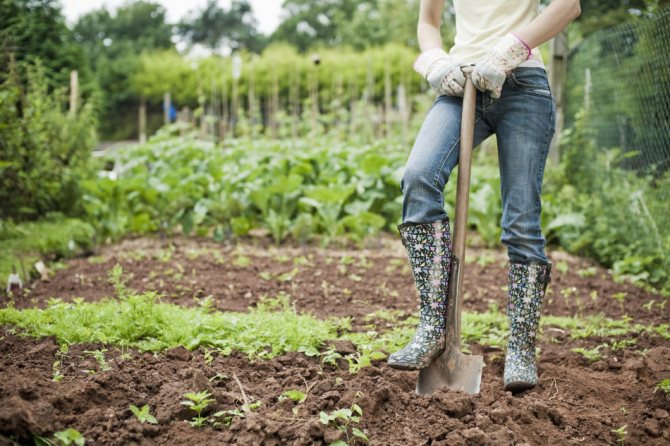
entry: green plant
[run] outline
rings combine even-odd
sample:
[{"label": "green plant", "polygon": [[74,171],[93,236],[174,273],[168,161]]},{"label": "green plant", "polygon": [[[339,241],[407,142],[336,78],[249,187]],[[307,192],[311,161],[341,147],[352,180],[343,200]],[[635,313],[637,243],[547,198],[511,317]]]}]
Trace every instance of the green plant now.
[{"label": "green plant", "polygon": [[141,424],[147,423],[152,424],[156,424],[158,423],[155,417],[150,413],[150,409],[149,405],[145,405],[141,408],[131,404],[129,407],[133,414]]},{"label": "green plant", "polygon": [[570,350],[574,352],[580,354],[591,362],[595,362],[603,359],[603,355],[599,352],[602,346],[598,346],[592,349],[578,348],[574,348]]},{"label": "green plant", "polygon": [[319,419],[322,424],[332,426],[346,435],[346,442],[339,441],[331,444],[331,446],[336,445],[348,445],[352,440],[352,436],[365,442],[369,441],[368,437],[361,429],[356,426],[360,421],[363,414],[361,407],[355,401],[356,398],[360,397],[361,393],[357,392],[356,397],[349,408],[345,408],[334,410],[329,413],[322,411],[319,414]]},{"label": "green plant", "polygon": [[625,440],[628,433],[626,430],[627,426],[628,425],[624,425],[616,429],[612,429],[611,432],[615,434],[616,434],[618,443],[622,446],[625,444]]},{"label": "green plant", "polygon": [[667,394],[670,394],[670,379],[664,379],[659,382],[659,384],[655,387],[655,391],[660,389],[661,390]]},{"label": "green plant", "polygon": [[54,433],[54,440],[56,441],[55,445],[70,446],[70,445],[79,446],[85,446],[85,439],[80,432],[72,428],[68,428],[68,429]]},{"label": "green plant", "polygon": [[279,397],[280,401],[287,398],[290,399],[295,402],[301,403],[305,401],[307,397],[307,394],[303,392],[296,390],[289,390],[282,392],[282,393]]},{"label": "green plant", "polygon": [[104,354],[108,349],[99,349],[94,351],[84,351],[84,353],[90,354],[97,362],[99,367],[101,371],[108,371],[112,369],[106,360]]},{"label": "green plant", "polygon": [[202,427],[210,418],[202,416],[202,411],[207,408],[210,403],[215,401],[209,397],[213,396],[207,391],[196,392],[190,392],[182,396],[187,399],[182,401],[179,403],[186,406],[197,413],[189,423],[194,427]]}]

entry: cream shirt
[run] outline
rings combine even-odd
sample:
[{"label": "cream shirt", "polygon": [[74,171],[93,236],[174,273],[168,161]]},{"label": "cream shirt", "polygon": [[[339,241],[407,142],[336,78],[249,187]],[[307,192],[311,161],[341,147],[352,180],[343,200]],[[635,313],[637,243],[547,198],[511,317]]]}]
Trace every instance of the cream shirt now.
[{"label": "cream shirt", "polygon": [[[539,14],[539,0],[453,0],[456,18],[456,33],[454,46],[450,49],[449,54],[461,63],[474,63],[483,56],[507,33],[516,31],[534,19]],[[538,48],[533,48],[531,59],[522,63],[521,66],[544,67],[541,54]]]}]

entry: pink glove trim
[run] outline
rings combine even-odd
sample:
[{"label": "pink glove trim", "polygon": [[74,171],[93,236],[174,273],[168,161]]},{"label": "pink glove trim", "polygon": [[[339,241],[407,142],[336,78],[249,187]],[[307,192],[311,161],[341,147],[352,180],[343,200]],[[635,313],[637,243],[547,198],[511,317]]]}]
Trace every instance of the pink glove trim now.
[{"label": "pink glove trim", "polygon": [[510,32],[510,34],[511,34],[519,40],[526,48],[528,52],[528,55],[526,60],[530,59],[532,56],[532,51],[528,44],[517,34],[513,32]]}]

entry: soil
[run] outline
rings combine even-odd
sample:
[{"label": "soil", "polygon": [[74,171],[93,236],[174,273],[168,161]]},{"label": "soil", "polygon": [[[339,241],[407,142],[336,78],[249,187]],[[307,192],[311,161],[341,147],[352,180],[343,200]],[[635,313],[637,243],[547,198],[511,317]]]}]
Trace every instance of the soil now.
[{"label": "soil", "polygon": [[[480,395],[473,396],[443,389],[428,397],[414,394],[417,372],[396,372],[380,360],[354,374],[295,352],[268,360],[251,361],[239,353],[206,361],[203,351],[178,348],[157,355],[99,345],[75,345],[64,358],[57,355],[59,346],[51,338],[35,339],[20,337],[7,327],[0,329],[0,444],[32,444],[32,434],[45,435],[71,427],[81,431],[89,444],[120,445],[234,444],[239,445],[321,445],[340,440],[362,445],[352,434],[352,427],[359,427],[373,445],[594,445],[617,444],[616,429],[626,425],[625,444],[665,445],[670,442],[670,396],[655,388],[659,381],[670,377],[670,344],[659,337],[642,334],[635,345],[609,352],[606,359],[592,363],[570,349],[577,347],[591,348],[607,341],[596,337],[575,341],[560,330],[546,329],[540,339],[539,386],[517,395],[502,391],[503,351],[485,346],[472,345],[473,353],[484,354],[485,364]],[[101,249],[94,257],[72,259],[46,281],[35,282],[24,296],[14,300],[17,307],[44,306],[49,298],[96,300],[114,295],[106,275],[117,262],[133,275],[128,286],[140,290],[158,290],[167,301],[188,306],[209,295],[219,310],[245,311],[264,295],[275,296],[280,290],[290,294],[298,309],[320,317],[351,316],[355,330],[364,328],[363,316],[382,309],[399,309],[404,316],[416,313],[417,299],[403,247],[392,237],[381,237],[364,249],[321,249],[313,247],[272,247],[266,240],[252,239],[234,246],[195,239],[130,239]],[[619,319],[625,314],[644,324],[670,323],[666,299],[627,284],[615,283],[607,271],[589,261],[551,250],[554,271],[544,315],[601,315]],[[465,310],[480,311],[494,305],[504,309],[506,276],[505,252],[469,246],[465,283]],[[209,390],[215,400],[204,412],[209,415],[222,410],[241,409],[245,401],[262,401],[259,408],[232,418],[229,428],[191,427],[187,422],[193,415],[181,402],[186,392]],[[344,432],[319,422],[319,412],[351,407],[355,402],[364,414]],[[128,408],[148,404],[159,424],[140,424]],[[105,348],[110,370],[104,371],[88,352]],[[306,401],[299,403],[279,397],[286,389],[307,392]],[[62,381],[53,382],[53,363],[60,358]],[[341,341],[333,345],[343,353],[351,352],[355,346]]]}]

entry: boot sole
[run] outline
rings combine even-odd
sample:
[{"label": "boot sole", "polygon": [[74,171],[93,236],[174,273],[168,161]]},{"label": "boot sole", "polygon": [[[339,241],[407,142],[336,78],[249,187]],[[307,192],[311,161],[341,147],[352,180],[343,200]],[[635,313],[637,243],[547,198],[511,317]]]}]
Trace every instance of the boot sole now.
[{"label": "boot sole", "polygon": [[423,366],[414,366],[410,365],[398,364],[387,363],[387,365],[391,368],[398,370],[410,371],[414,371],[419,370],[426,367],[428,365],[427,364]]}]

